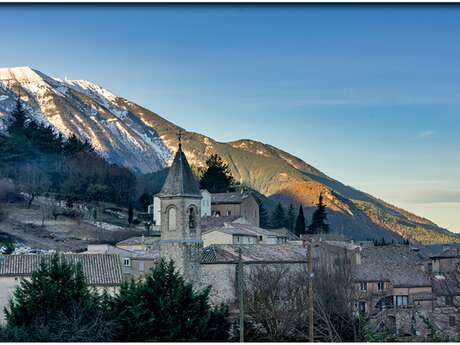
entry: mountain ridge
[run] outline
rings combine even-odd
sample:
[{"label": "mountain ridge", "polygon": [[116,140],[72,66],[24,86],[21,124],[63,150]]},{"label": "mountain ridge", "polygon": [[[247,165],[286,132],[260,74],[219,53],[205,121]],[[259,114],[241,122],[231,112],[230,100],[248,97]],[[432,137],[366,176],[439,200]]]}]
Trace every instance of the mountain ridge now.
[{"label": "mountain ridge", "polygon": [[27,105],[27,111],[35,120],[52,125],[55,130],[66,136],[73,134],[84,140],[89,140],[99,154],[112,163],[128,167],[139,174],[158,171],[169,166],[177,144],[177,133],[181,130],[184,151],[191,164],[202,167],[210,154],[217,153],[228,163],[236,180],[254,189],[275,201],[304,205],[306,216],[310,217],[319,194],[323,193],[330,215],[331,225],[339,232],[357,239],[376,238],[398,239],[404,237],[429,243],[458,242],[458,237],[425,218],[415,215],[342,183],[330,177],[301,159],[271,145],[250,139],[241,139],[228,142],[220,142],[199,133],[187,131],[157,114],[98,85],[86,80],[69,80],[49,77],[38,70],[27,67],[0,69],[0,130],[5,130],[18,93]]}]

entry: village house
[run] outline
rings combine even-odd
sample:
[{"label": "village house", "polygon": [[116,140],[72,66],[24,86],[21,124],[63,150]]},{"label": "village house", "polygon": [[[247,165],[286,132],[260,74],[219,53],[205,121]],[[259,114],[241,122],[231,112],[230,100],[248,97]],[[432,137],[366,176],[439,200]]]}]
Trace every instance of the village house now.
[{"label": "village house", "polygon": [[434,299],[431,280],[429,275],[425,270],[425,260],[419,253],[404,245],[389,245],[364,248],[361,251],[361,262],[354,269],[354,275],[357,305],[359,312],[368,316],[375,322],[380,324],[384,327],[391,329],[396,336],[426,336],[427,330],[423,318],[427,318],[433,309],[433,303]]},{"label": "village house", "polygon": [[258,227],[259,225],[259,204],[253,194],[253,193],[242,190],[237,192],[217,193],[211,194],[211,212],[212,216],[220,217],[221,216],[228,216],[243,217],[251,224]]},{"label": "village house", "polygon": [[202,237],[205,247],[214,244],[286,244],[288,236],[260,228],[251,224],[240,223],[245,220],[240,218],[230,223],[224,223],[224,225],[220,227],[212,228],[202,232]]},{"label": "village house", "polygon": [[130,250],[124,249],[107,244],[98,244],[88,245],[88,250],[82,254],[114,254],[118,255],[122,266],[123,278],[125,280],[138,279],[143,277],[155,264],[159,258],[158,241],[156,241],[156,246],[154,246],[148,250],[144,249],[138,250]]},{"label": "village house", "polygon": [[[84,275],[89,285],[100,291],[106,290],[110,293],[115,293],[123,281],[122,272],[122,268],[119,255],[114,254],[60,254],[60,258],[71,264],[80,264]],[[4,322],[4,309],[8,304],[14,290],[19,284],[22,279],[30,278],[33,272],[39,269],[41,263],[50,261],[53,255],[0,255],[0,322]]]}]

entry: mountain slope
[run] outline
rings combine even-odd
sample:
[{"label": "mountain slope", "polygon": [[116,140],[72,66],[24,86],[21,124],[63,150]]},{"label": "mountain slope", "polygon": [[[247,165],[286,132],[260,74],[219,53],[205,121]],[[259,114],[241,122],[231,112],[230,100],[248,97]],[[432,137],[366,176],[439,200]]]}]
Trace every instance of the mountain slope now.
[{"label": "mountain slope", "polygon": [[76,80],[62,80],[49,77],[40,72],[27,67],[0,70],[0,130],[6,130],[10,114],[18,94],[27,102],[29,112],[34,119],[51,124],[57,130],[67,136],[73,133],[79,137],[90,141],[98,153],[111,162],[128,167],[141,174],[160,170],[168,166],[177,144],[177,133],[183,131],[184,150],[191,164],[202,166],[211,153],[218,153],[229,165],[236,180],[251,187],[274,200],[286,203],[303,204],[306,208],[306,214],[309,218],[320,193],[324,194],[331,224],[335,230],[357,239],[378,238],[397,239],[402,236],[430,243],[459,242],[455,235],[427,220],[395,207],[333,179],[298,158],[272,146],[250,140],[240,140],[227,143],[221,143],[200,134],[186,131],[154,113],[99,86],[88,81]]}]

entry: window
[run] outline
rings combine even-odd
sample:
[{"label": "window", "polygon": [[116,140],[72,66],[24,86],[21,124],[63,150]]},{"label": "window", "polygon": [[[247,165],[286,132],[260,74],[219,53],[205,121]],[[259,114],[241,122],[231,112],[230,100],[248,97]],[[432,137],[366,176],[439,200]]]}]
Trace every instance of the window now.
[{"label": "window", "polygon": [[124,257],[123,262],[124,267],[131,267],[131,262],[130,258],[125,258]]},{"label": "window", "polygon": [[189,229],[194,231],[196,228],[196,213],[194,208],[192,207],[190,207],[189,210]]},{"label": "window", "polygon": [[449,295],[447,296],[445,296],[445,304],[451,306],[454,304],[454,299],[453,297],[455,296]]},{"label": "window", "polygon": [[379,281],[378,284],[378,291],[380,292],[384,291],[384,283],[383,281]]},{"label": "window", "polygon": [[363,291],[367,291],[367,282],[361,282],[360,285],[360,290]]},{"label": "window", "polygon": [[142,261],[139,261],[139,270],[140,272],[144,272],[145,268],[144,265],[144,261],[140,260]]},{"label": "window", "polygon": [[220,211],[215,211],[214,214],[216,217],[220,217],[221,213],[220,215]]},{"label": "window", "polygon": [[449,316],[449,326],[455,326],[456,324],[456,317],[454,316]]},{"label": "window", "polygon": [[430,261],[430,264],[429,262],[427,266],[428,272],[433,272],[433,265]]},{"label": "window", "polygon": [[358,310],[360,314],[362,314],[366,313],[367,307],[367,303],[363,301],[360,301],[358,304]]},{"label": "window", "polygon": [[408,306],[408,296],[406,295],[402,295],[398,296],[394,296],[396,297],[396,307],[404,308]]},{"label": "window", "polygon": [[231,216],[232,212],[231,214],[231,210],[227,210],[227,216]]},{"label": "window", "polygon": [[172,207],[168,209],[168,230],[172,231],[176,230],[176,209],[173,207]]}]

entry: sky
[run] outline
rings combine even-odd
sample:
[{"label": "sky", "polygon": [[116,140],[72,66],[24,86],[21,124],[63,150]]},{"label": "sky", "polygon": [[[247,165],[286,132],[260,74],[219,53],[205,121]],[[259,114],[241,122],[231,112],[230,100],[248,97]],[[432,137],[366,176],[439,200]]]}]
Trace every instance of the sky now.
[{"label": "sky", "polygon": [[0,67],[30,66],[50,76],[89,80],[146,107],[187,130],[199,132],[220,141],[248,138],[268,143],[294,154],[333,178],[425,217],[453,231],[460,232],[460,6],[358,5],[244,5],[174,5],[98,6],[0,5],[1,26],[0,41]]}]

